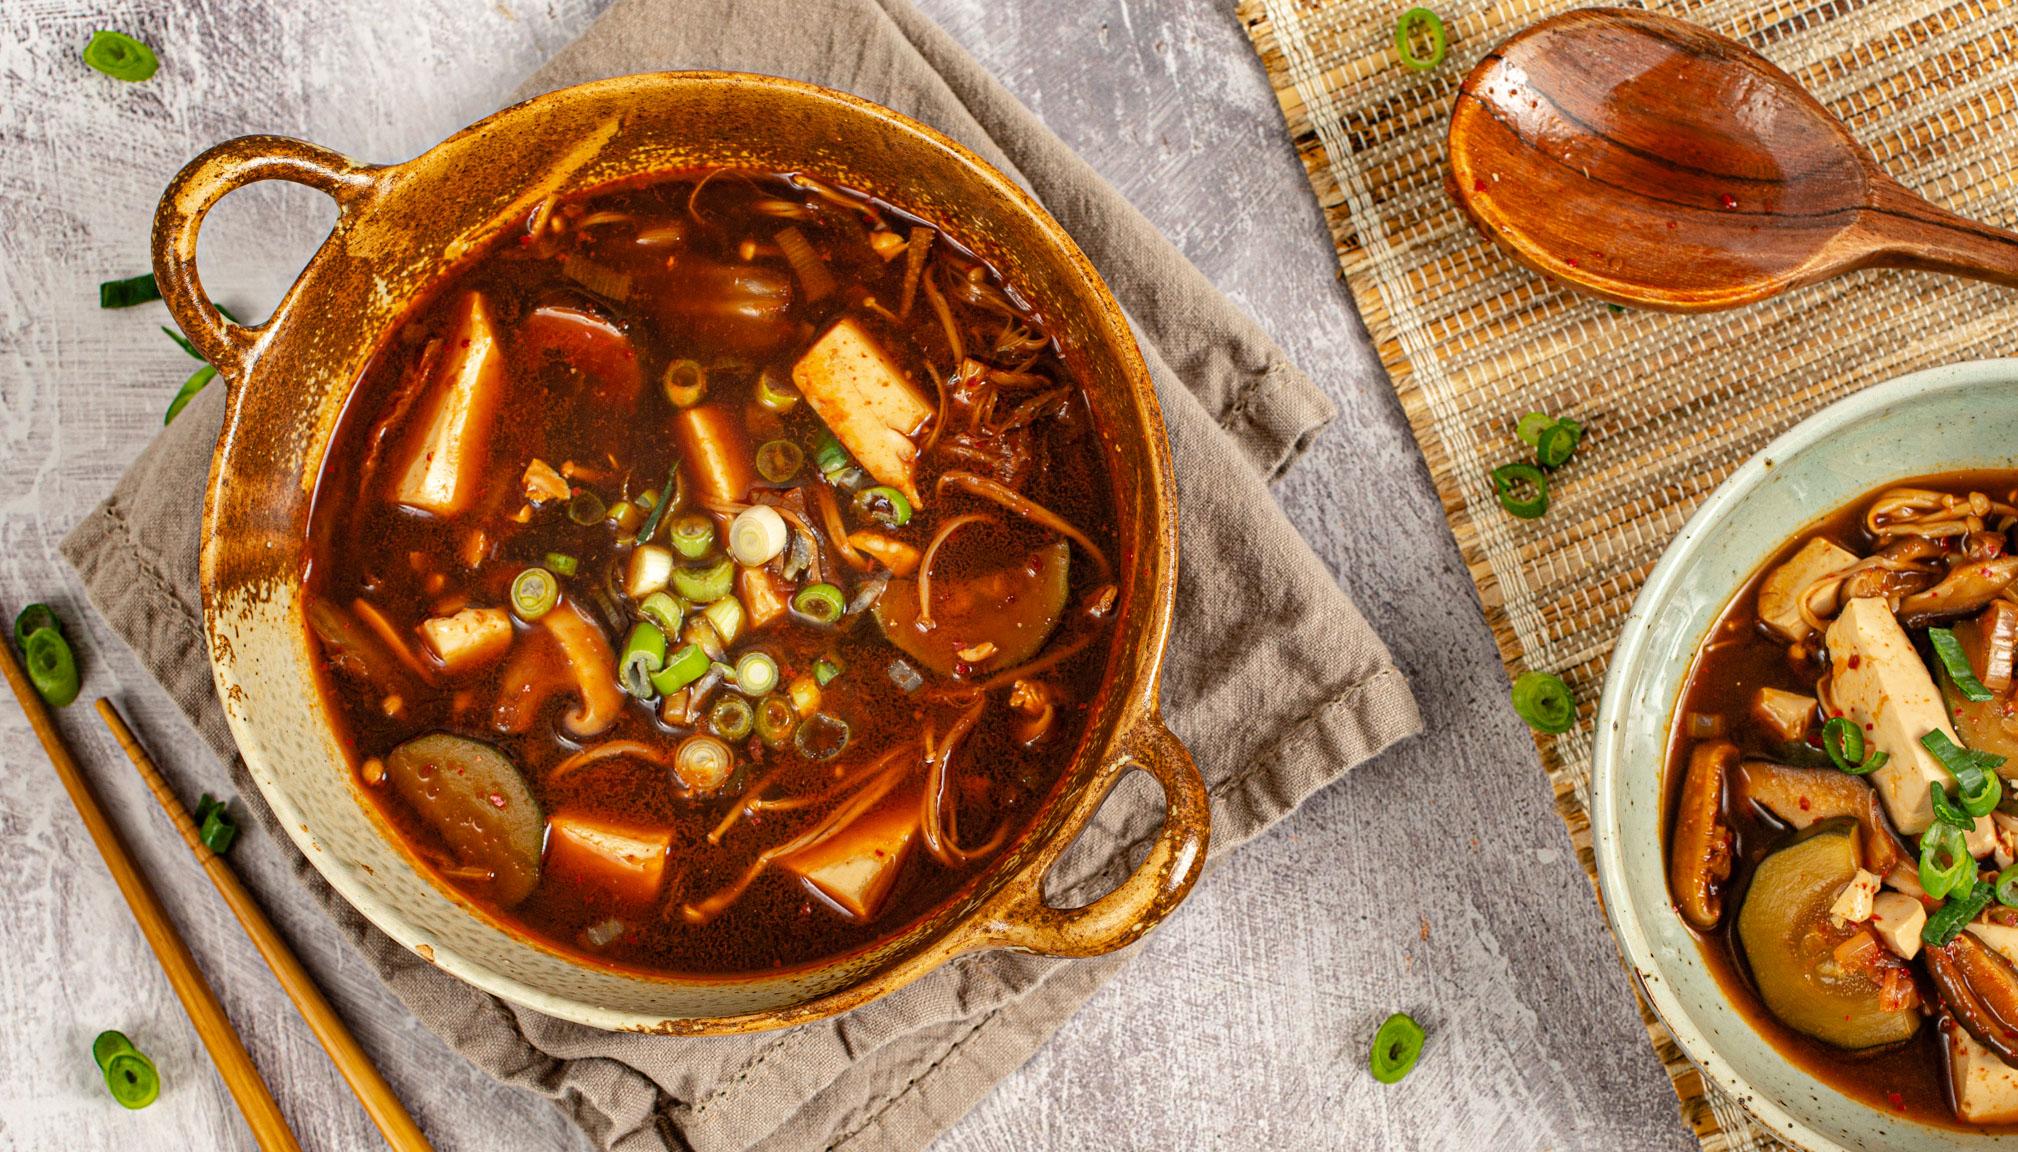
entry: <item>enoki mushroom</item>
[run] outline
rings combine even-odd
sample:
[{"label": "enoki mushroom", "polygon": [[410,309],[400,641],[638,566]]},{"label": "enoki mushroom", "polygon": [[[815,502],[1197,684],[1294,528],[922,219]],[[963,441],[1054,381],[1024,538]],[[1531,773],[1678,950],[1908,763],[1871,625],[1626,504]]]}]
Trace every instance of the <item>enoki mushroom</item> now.
[{"label": "enoki mushroom", "polygon": [[957,529],[972,523],[993,523],[991,517],[977,513],[968,513],[950,518],[941,525],[926,548],[919,566],[917,581],[918,601],[917,625],[920,630],[928,631],[937,626],[931,615],[931,574],[937,554],[946,541]]},{"label": "enoki mushroom", "polygon": [[869,781],[854,795],[801,835],[761,852],[738,879],[699,903],[687,902],[680,906],[681,917],[691,924],[705,924],[732,905],[763,872],[774,861],[823,843],[872,810],[895,786],[902,775],[901,765],[893,765]]},{"label": "enoki mushroom", "polygon": [[957,805],[950,802],[948,785],[951,775],[951,761],[961,742],[977,723],[986,705],[986,698],[978,698],[948,729],[943,741],[935,741],[931,727],[927,727],[924,739],[927,780],[923,795],[921,833],[928,851],[946,867],[958,868],[992,852],[1004,838],[1008,826],[1003,824],[987,842],[972,849],[961,849],[957,842]]},{"label": "enoki mushroom", "polygon": [[1020,493],[996,481],[966,471],[948,471],[937,480],[936,490],[942,494],[949,485],[976,496],[995,502],[1010,511],[1071,540],[1089,555],[1099,569],[1102,581],[1112,578],[1112,569],[1103,551],[1088,536],[1055,513]]},{"label": "enoki mushroom", "polygon": [[1901,536],[1936,538],[1959,536],[1972,531],[1981,531],[1984,519],[1993,515],[2004,517],[2018,516],[2018,507],[1995,500],[1980,492],[1970,492],[1965,498],[1952,493],[1903,486],[1885,491],[1874,500],[1864,519],[1866,528],[1879,540],[1888,540]]}]

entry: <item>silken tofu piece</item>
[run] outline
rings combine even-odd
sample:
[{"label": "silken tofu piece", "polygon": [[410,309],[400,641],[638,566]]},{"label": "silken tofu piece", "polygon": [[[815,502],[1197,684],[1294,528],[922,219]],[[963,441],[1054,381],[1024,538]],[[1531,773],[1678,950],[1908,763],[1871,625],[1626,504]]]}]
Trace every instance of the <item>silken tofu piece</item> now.
[{"label": "silken tofu piece", "polygon": [[898,797],[860,818],[829,839],[778,860],[779,867],[796,876],[849,917],[858,921],[870,919],[878,913],[920,832],[920,807],[915,794]]},{"label": "silken tofu piece", "polygon": [[[1790,642],[1802,640],[1812,632],[1800,611],[1798,597],[1818,581],[1847,569],[1858,561],[1857,556],[1829,540],[1817,537],[1810,540],[1792,557],[1769,574],[1761,583],[1757,599],[1757,615],[1762,624],[1779,637]],[[1817,595],[1810,604],[1818,616],[1826,617],[1837,608],[1835,593]]]},{"label": "silken tofu piece", "polygon": [[[1949,1020],[1942,1029],[1946,1039],[1954,1100],[1958,1117],[1969,1124],[1994,1124],[2018,1122],[2018,1073],[1956,1023]],[[1978,921],[1967,930],[1987,947],[2018,965],[2018,930]]]},{"label": "silken tofu piece", "polygon": [[656,897],[663,878],[671,831],[666,829],[640,828],[594,815],[556,812],[550,819],[546,849],[547,872],[632,904],[648,904]]},{"label": "silken tofu piece", "polygon": [[490,438],[505,380],[504,360],[484,296],[470,293],[463,302],[460,321],[446,342],[447,353],[431,387],[436,395],[422,431],[410,442],[408,463],[396,487],[395,500],[403,505],[449,518],[464,512],[475,496],[488,455]]},{"label": "silken tofu piece", "polygon": [[449,674],[455,675],[487,665],[503,655],[511,646],[514,634],[509,614],[502,608],[466,608],[451,616],[431,618],[422,622],[420,632],[431,652]]},{"label": "silken tofu piece", "polygon": [[[1885,600],[1857,597],[1846,604],[1827,632],[1835,706],[1866,732],[1867,747],[1885,751],[1890,759],[1870,777],[1899,832],[1917,836],[1933,823],[1930,785],[1950,786],[1954,782],[1944,767],[1919,741],[1932,730],[1957,739],[1932,678]],[[1994,829],[1986,816],[1967,837],[1972,854],[1985,855],[1995,846]]]},{"label": "silken tofu piece", "polygon": [[854,318],[844,316],[814,343],[793,367],[793,381],[814,411],[859,464],[880,483],[901,490],[914,506],[921,503],[915,485],[916,434],[935,409],[878,342]]}]

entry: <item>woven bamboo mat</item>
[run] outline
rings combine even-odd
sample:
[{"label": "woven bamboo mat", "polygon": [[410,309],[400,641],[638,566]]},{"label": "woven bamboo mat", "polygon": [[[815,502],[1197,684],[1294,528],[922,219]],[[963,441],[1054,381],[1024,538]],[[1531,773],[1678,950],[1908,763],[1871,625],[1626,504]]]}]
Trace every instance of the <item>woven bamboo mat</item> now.
[{"label": "woven bamboo mat", "polygon": [[[1745,309],[1704,317],[1616,311],[1521,269],[1467,225],[1443,188],[1446,123],[1461,80],[1487,51],[1529,23],[1580,5],[1554,0],[1440,0],[1450,51],[1440,68],[1420,73],[1401,67],[1393,46],[1394,19],[1407,4],[1350,0],[1241,0],[1239,15],[1262,58],[1335,240],[1346,279],[1404,406],[1510,673],[1533,667],[1563,675],[1582,703],[1584,728],[1538,742],[1558,806],[1586,872],[1594,878],[1586,804],[1593,713],[1612,646],[1644,577],[1693,509],[1737,464],[1794,423],[1839,397],[1915,368],[2018,351],[2018,293],[1915,273],[1865,272]],[[1941,205],[2002,227],[2018,226],[2018,0],[1653,0],[1643,6],[1707,26],[1747,43],[1801,81],[1849,125],[1892,175]],[[1496,506],[1489,469],[1527,455],[1514,424],[1529,409],[1581,419],[1589,431],[1574,461],[1552,478],[1552,509],[1539,521],[1517,521]],[[1641,1012],[1695,1134],[1711,1152],[1783,1147],[1736,1103],[1704,1082],[1642,1003]]]}]

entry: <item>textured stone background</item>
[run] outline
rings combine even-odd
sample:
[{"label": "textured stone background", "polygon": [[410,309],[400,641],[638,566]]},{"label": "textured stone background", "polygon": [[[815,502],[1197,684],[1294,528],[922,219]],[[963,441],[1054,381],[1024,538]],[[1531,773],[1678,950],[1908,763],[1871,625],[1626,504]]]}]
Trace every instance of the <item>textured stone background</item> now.
[{"label": "textured stone background", "polygon": [[[1442,1149],[1693,1148],[1638,1023],[1611,941],[1573,859],[1420,460],[1341,284],[1315,207],[1262,75],[1226,0],[923,0],[924,7],[1141,208],[1332,393],[1343,413],[1277,493],[1413,679],[1431,732],[1357,771],[1226,864],[1052,1043],[942,1139],[943,1149],[1436,1148]],[[8,0],[0,9],[0,605],[52,599],[86,635],[87,692],[114,695],[190,795],[226,776],[125,649],[89,617],[55,546],[146,442],[191,362],[157,331],[161,307],[99,312],[95,283],[145,271],[149,217],[166,179],[202,147],[242,132],[294,133],[367,160],[402,160],[497,107],[527,73],[589,23],[605,0],[364,0],[256,4],[232,0]],[[0,708],[0,1148],[252,1148],[251,1140],[20,715]],[[379,1146],[361,1110],[86,708],[64,720],[304,1142],[316,1150]],[[491,1083],[415,1023],[310,908],[290,905],[281,845],[250,837],[233,859],[441,1149],[584,1146],[544,1101]],[[264,315],[334,217],[313,192],[271,183],[230,198],[206,230],[205,284],[248,318]],[[105,1026],[128,1030],[164,1070],[164,1097],[144,1114],[124,1114],[98,1085],[87,1044]],[[165,67],[148,85],[124,86],[82,68],[75,54],[97,25],[132,30],[158,47]],[[1409,1081],[1384,1089],[1363,1072],[1371,1029],[1398,1007],[1424,1021],[1431,1045]]]}]

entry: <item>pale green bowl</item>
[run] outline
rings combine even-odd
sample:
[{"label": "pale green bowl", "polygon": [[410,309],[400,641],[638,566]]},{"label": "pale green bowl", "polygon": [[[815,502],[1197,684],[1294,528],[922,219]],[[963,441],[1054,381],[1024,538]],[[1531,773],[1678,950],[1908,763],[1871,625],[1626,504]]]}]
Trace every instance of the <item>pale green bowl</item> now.
[{"label": "pale green bowl", "polygon": [[1590,791],[1594,852],[1603,902],[1625,960],[1678,1044],[1702,1072],[1786,1140],[1817,1152],[1890,1152],[2012,1148],[2018,1140],[1927,1127],[1872,1108],[1837,1091],[1778,1054],[1727,1000],[1670,900],[1663,866],[1661,769],[1669,726],[1693,654],[1722,610],[1752,573],[1800,528],[1883,483],[1950,469],[2008,467],[2018,463],[2018,358],[1959,364],[1915,373],[1849,396],[1798,425],[1740,467],[1701,507],[1662,556],[1634,605],[1612,659],[1598,718]]}]

